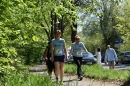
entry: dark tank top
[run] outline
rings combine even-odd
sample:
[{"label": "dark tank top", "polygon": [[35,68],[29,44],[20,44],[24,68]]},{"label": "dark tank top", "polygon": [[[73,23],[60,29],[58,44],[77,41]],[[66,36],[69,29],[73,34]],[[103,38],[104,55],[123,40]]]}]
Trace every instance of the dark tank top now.
[{"label": "dark tank top", "polygon": [[51,53],[50,48],[51,47],[47,46],[48,51],[47,53],[47,57],[50,61]]}]

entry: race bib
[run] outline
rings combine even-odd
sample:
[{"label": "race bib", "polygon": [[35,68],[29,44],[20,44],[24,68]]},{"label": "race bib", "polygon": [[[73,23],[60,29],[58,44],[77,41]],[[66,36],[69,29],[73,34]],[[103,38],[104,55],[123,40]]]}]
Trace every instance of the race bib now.
[{"label": "race bib", "polygon": [[79,50],[77,53],[78,56],[82,54],[81,53]]},{"label": "race bib", "polygon": [[56,49],[56,54],[62,54],[62,50],[58,49],[57,51]]}]

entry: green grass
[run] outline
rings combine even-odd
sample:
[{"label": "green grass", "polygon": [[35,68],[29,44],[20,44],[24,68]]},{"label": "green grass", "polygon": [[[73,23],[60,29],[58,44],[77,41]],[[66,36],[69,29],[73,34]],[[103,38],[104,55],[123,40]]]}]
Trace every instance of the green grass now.
[{"label": "green grass", "polygon": [[52,81],[47,74],[39,75],[40,74],[35,75],[30,73],[26,71],[27,72],[21,72],[16,74],[8,75],[6,77],[5,76],[3,80],[0,80],[0,86],[56,86],[58,85],[54,82],[52,82]]},{"label": "green grass", "polygon": [[[22,70],[15,73],[13,73],[9,75],[7,75],[0,79],[0,86],[59,86],[59,85],[55,83],[55,82],[51,80],[47,74],[43,74],[41,75],[37,74],[33,74],[29,73],[28,68],[27,66],[27,69]],[[91,79],[95,79],[110,80],[120,80],[126,82],[126,84],[130,82],[130,75],[128,71],[123,71],[125,72],[115,70],[111,70],[102,68],[102,67],[95,64],[96,65],[82,65],[83,75],[85,77],[89,77],[92,81],[91,80],[90,84],[93,84],[93,80]],[[65,72],[73,74],[76,74],[76,68],[77,68],[75,64],[65,64],[65,69],[64,67]],[[66,85],[69,86],[69,85],[70,84]]]},{"label": "green grass", "polygon": [[[110,80],[117,80],[121,81],[119,80],[123,81],[127,81],[129,79],[130,75],[129,71],[126,71],[122,72],[124,71],[114,70],[104,69],[104,68],[96,64],[92,65],[82,65],[83,76],[95,79]],[[70,73],[76,74],[77,72],[77,68],[76,70],[77,66],[74,64],[65,64],[65,69],[64,67],[65,72]]]}]

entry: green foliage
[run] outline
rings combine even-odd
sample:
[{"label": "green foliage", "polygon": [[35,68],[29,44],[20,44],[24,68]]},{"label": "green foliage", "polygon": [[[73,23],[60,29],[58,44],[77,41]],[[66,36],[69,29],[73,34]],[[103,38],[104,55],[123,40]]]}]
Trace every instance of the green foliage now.
[{"label": "green foliage", "polygon": [[72,33],[71,32],[69,28],[71,27],[66,27],[66,28],[63,34],[63,38],[65,39],[67,45],[66,45],[68,49],[70,47],[72,42],[71,41],[71,35],[68,35]]},{"label": "green foliage", "polygon": [[31,2],[27,1],[27,2],[21,0],[9,1],[2,0],[0,4],[0,9],[1,13],[0,18],[0,43],[1,41],[0,48],[0,77],[4,77],[4,76],[9,74],[9,75],[13,72],[17,71],[17,66],[25,63],[29,64],[31,62],[37,62],[38,59],[39,61],[39,57],[43,54],[43,50],[46,46],[47,42],[47,37],[45,34],[44,30],[40,27],[39,23],[38,23],[33,20],[39,20],[35,18],[36,14],[39,9],[39,7],[37,7],[35,2]]},{"label": "green foliage", "polygon": [[0,86],[6,86],[4,85],[9,86],[44,86],[42,85],[47,86],[57,86],[57,84],[52,82],[49,76],[45,74],[41,75],[28,73],[27,71],[23,71],[25,72],[14,73],[16,74],[7,75],[3,81],[1,83],[1,79],[0,82]]},{"label": "green foliage", "polygon": [[[66,25],[66,20],[70,25],[74,22],[72,19],[77,17],[77,7],[74,5],[73,0],[27,0],[12,0],[14,1],[8,0],[1,0],[0,3],[0,14],[1,12],[0,19],[0,43],[1,41],[0,48],[0,66],[1,64],[0,70],[0,74],[3,78],[3,74],[8,74],[8,71],[17,71],[17,67],[18,65],[27,64],[36,63],[39,61],[39,57],[43,55],[43,52],[47,44],[49,38],[48,34],[49,36],[51,32],[51,27],[55,27],[51,25],[51,13],[56,15],[58,19],[64,18],[65,22],[62,23],[65,25]],[[48,33],[45,32],[47,31]]]},{"label": "green foliage", "polygon": [[130,20],[130,10],[129,12],[130,6],[129,5],[130,1],[128,0],[124,0],[126,1],[122,1],[121,5],[118,6],[119,10],[118,13],[117,11],[118,16],[116,16],[116,20],[118,24],[114,27],[114,28],[118,30],[118,32],[121,36],[124,41],[123,44],[122,43],[119,49],[119,51],[129,51],[130,49],[129,44],[130,34],[129,36],[130,32],[130,28],[129,30],[130,26],[130,22],[129,24]]},{"label": "green foliage", "polygon": [[[102,34],[94,32],[92,32],[96,34],[91,34],[91,37],[90,35],[86,37],[82,36],[84,35],[78,34],[81,35],[82,38],[81,41],[82,42],[84,43],[88,51],[93,53],[94,55],[95,53],[96,52],[98,47],[102,47],[102,42],[103,38]],[[87,33],[86,32],[86,34],[87,34]]]}]

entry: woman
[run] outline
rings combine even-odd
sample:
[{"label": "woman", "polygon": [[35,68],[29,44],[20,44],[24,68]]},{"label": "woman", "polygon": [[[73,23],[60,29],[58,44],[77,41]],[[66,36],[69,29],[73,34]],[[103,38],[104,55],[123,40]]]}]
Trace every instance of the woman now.
[{"label": "woman", "polygon": [[54,61],[55,69],[56,80],[58,83],[58,76],[60,73],[60,81],[61,85],[63,82],[63,78],[64,72],[63,67],[64,69],[64,65],[65,59],[67,61],[68,60],[66,48],[66,43],[64,39],[60,38],[61,36],[61,31],[60,30],[56,30],[55,35],[55,39],[52,40],[51,45],[51,59],[53,63]]},{"label": "woman", "polygon": [[48,47],[47,45],[46,49],[44,53],[44,56],[43,56],[45,59],[47,67],[48,73],[48,74],[50,77],[51,78],[52,73],[53,69],[55,74],[54,65],[54,63],[52,62],[50,58],[51,58],[50,43],[52,42],[48,42]]},{"label": "woman", "polygon": [[101,50],[102,49],[98,48],[96,54],[97,60],[97,64],[101,65]]},{"label": "woman", "polygon": [[[73,54],[73,58],[75,63],[76,63],[77,67],[77,74],[79,79],[82,80],[83,79],[81,67],[82,63],[82,50],[84,50],[87,54],[88,52],[83,43],[81,41],[80,43],[80,38],[77,34],[75,37],[75,42],[72,44],[70,52],[70,55]],[[72,52],[73,52],[73,53],[72,54]]]}]

